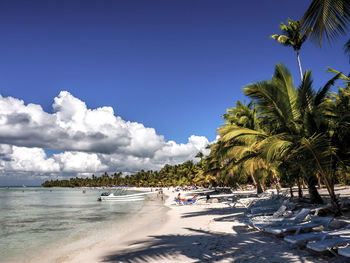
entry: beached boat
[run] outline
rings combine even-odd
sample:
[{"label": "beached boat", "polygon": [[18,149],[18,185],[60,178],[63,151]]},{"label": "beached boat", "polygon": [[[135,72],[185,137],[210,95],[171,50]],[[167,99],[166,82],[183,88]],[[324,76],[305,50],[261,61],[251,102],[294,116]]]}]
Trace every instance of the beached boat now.
[{"label": "beached boat", "polygon": [[137,201],[141,201],[145,200],[145,196],[149,194],[154,194],[157,192],[142,193],[130,194],[124,195],[126,194],[120,195],[115,195],[112,193],[105,192],[101,194],[101,196],[97,199],[100,201],[115,201],[124,202]]}]

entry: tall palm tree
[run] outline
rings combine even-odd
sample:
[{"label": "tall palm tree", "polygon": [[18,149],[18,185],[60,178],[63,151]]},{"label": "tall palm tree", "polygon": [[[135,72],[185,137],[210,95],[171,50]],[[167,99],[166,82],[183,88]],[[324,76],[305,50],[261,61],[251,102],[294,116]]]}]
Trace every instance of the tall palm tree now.
[{"label": "tall palm tree", "polygon": [[[327,123],[323,121],[322,110],[322,105],[330,88],[340,76],[339,73],[329,81],[316,94],[312,89],[311,71],[307,71],[299,88],[294,88],[290,72],[283,65],[277,64],[272,81],[266,81],[249,85],[243,89],[244,93],[255,100],[262,115],[269,119],[275,126],[275,130],[271,130],[270,135],[260,143],[262,153],[268,162],[276,159],[281,162],[298,163],[308,184],[311,199],[317,202],[322,200],[319,195],[315,186],[317,183],[316,173],[320,174],[327,188],[333,204],[337,211],[339,211],[336,197],[334,193],[334,189],[330,183],[326,171],[330,169],[330,160],[335,156],[335,152],[327,133]],[[256,131],[246,131],[241,132],[246,137],[250,135],[256,137]],[[241,135],[236,131],[236,137]]]},{"label": "tall palm tree", "polygon": [[[226,169],[235,170],[239,167],[238,170],[250,177],[257,190],[257,194],[263,192],[263,182],[267,173],[262,171],[267,171],[268,166],[260,156],[255,147],[259,140],[258,136],[251,140],[247,140],[241,136],[239,139],[235,138],[235,133],[237,130],[241,131],[245,129],[250,130],[255,130],[260,134],[260,126],[257,109],[253,103],[246,105],[238,101],[235,107],[228,109],[226,114],[222,116],[226,120],[225,125],[218,129],[218,134],[221,136],[219,140],[220,150],[216,152],[220,157],[223,165]],[[265,136],[265,135],[262,131],[260,135]],[[232,171],[227,174],[233,175]]]},{"label": "tall palm tree", "polygon": [[195,156],[195,158],[200,158],[201,162],[202,160],[204,156],[204,155],[200,150]]},{"label": "tall palm tree", "polygon": [[[335,39],[342,35],[346,34],[346,32],[350,23],[350,0],[313,0],[304,15],[302,19],[302,23],[304,27],[310,29],[312,28],[311,39],[315,40],[321,45],[324,38],[330,41]],[[350,39],[345,45],[345,52],[350,53]]]},{"label": "tall palm tree", "polygon": [[283,45],[293,47],[297,54],[297,59],[300,73],[301,81],[303,78],[303,73],[301,65],[299,52],[303,44],[307,39],[310,32],[310,30],[304,31],[299,20],[294,21],[290,19],[288,19],[288,25],[284,24],[283,21],[280,25],[280,28],[283,33],[285,33],[285,35],[281,35],[277,34],[271,35],[270,37],[278,42]]}]

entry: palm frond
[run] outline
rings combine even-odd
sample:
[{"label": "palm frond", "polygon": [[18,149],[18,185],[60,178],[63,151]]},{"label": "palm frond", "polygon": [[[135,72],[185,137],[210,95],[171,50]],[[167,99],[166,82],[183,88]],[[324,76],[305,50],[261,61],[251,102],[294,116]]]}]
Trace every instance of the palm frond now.
[{"label": "palm frond", "polygon": [[272,81],[265,81],[252,84],[243,88],[243,92],[248,96],[254,99],[257,103],[259,109],[264,116],[271,119],[271,122],[275,122],[283,127],[287,127],[291,130],[293,130],[296,122],[300,116],[300,115],[297,109],[297,93],[293,86],[292,76],[288,70],[281,64],[277,64],[275,70],[274,76]]},{"label": "palm frond", "polygon": [[332,158],[335,154],[336,148],[332,147],[331,143],[327,137],[323,134],[315,134],[308,138],[302,138],[299,148],[295,150],[295,154],[303,156],[303,162],[306,162],[308,166],[314,164],[318,169],[322,169],[324,170],[328,169],[331,162]]},{"label": "palm frond", "polygon": [[274,161],[283,159],[292,149],[294,145],[292,141],[287,139],[285,134],[277,134],[279,135],[271,136],[264,140],[257,145],[257,148],[261,150],[262,156],[264,156],[267,162],[271,163]]},{"label": "palm frond", "polygon": [[313,104],[314,92],[312,88],[312,85],[313,81],[311,77],[311,70],[305,72],[303,80],[297,91],[298,93],[298,108],[304,113],[307,109],[312,110]]},{"label": "palm frond", "polygon": [[267,135],[263,132],[253,130],[245,128],[241,128],[239,129],[235,129],[227,133],[221,138],[223,142],[226,142],[236,138],[245,136],[248,137],[252,137],[256,138],[260,137],[261,138],[265,138]]},{"label": "palm frond", "polygon": [[344,46],[344,52],[350,56],[350,39],[349,39]]},{"label": "palm frond", "polygon": [[[328,67],[326,71],[326,72],[331,73],[340,74],[340,77],[338,78],[345,80],[350,81],[350,77],[348,76],[346,76],[340,72],[330,67]],[[350,43],[350,40],[349,41]]]},{"label": "palm frond", "polygon": [[341,77],[342,73],[338,73],[338,74],[328,81],[324,87],[319,90],[318,91],[315,98],[314,103],[317,106],[323,101],[330,88],[334,85],[335,81]]},{"label": "palm frond", "polygon": [[311,38],[317,41],[321,45],[324,38],[328,40],[328,41],[333,40],[339,36],[345,34],[345,32],[348,28],[348,25],[350,21],[350,0],[313,0],[309,7],[305,13],[302,19],[302,23],[304,27],[311,29],[312,27]]}]

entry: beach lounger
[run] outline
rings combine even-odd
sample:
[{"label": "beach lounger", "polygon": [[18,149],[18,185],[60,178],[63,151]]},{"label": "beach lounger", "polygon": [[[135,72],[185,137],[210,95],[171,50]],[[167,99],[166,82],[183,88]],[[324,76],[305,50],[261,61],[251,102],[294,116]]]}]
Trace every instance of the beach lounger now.
[{"label": "beach lounger", "polygon": [[267,215],[272,214],[278,210],[281,206],[281,204],[274,204],[276,205],[272,205],[264,207],[255,207],[250,209],[250,215],[254,216],[261,215]]},{"label": "beach lounger", "polygon": [[309,216],[311,210],[306,208],[303,208],[303,209],[293,216],[286,217],[280,218],[271,218],[265,219],[261,221],[256,221],[252,220],[250,221],[252,226],[257,229],[262,230],[269,227],[274,227],[291,224],[299,224],[305,221]]},{"label": "beach lounger", "polygon": [[260,207],[255,208],[251,208],[251,210],[250,214],[247,215],[249,216],[256,217],[260,215],[268,216],[269,215],[273,215],[273,217],[279,217],[286,213],[286,212],[294,209],[295,208],[295,204],[286,200],[285,200],[281,203],[276,205],[264,207],[258,208]]},{"label": "beach lounger", "polygon": [[307,243],[307,242],[325,240],[323,239],[331,238],[335,236],[346,235],[350,235],[350,225],[347,226],[347,227],[330,231],[327,231],[313,232],[286,236],[284,239],[285,241],[295,245],[303,245]]},{"label": "beach lounger", "polygon": [[329,251],[333,253],[332,250],[332,248],[345,245],[350,244],[350,236],[338,236],[340,237],[336,237],[328,239],[320,240],[322,241],[311,242],[307,244],[307,248],[318,252],[322,252]]},{"label": "beach lounger", "polygon": [[174,200],[177,205],[181,205],[182,203],[182,201],[181,201],[176,197],[175,196]]},{"label": "beach lounger", "polygon": [[259,200],[254,203],[250,208],[250,215],[254,216],[261,215],[270,215],[279,210],[283,205],[287,208],[285,209],[291,210],[295,208],[295,204],[287,199],[284,199],[283,196],[274,196],[274,197],[267,199]]},{"label": "beach lounger", "polygon": [[275,235],[281,235],[287,232],[294,232],[298,235],[300,231],[304,231],[308,232],[309,231],[313,228],[323,226],[324,229],[327,229],[329,224],[333,219],[334,218],[320,217],[313,217],[309,222],[298,224],[288,224],[276,227],[267,228],[266,227],[264,231]]},{"label": "beach lounger", "polygon": [[271,215],[262,215],[264,216],[248,214],[247,216],[250,217],[252,222],[265,222],[270,219],[277,219],[278,217],[279,221],[282,217],[283,216],[288,214],[286,213],[292,213],[291,211],[287,211],[287,207],[285,205],[281,205],[280,208]]},{"label": "beach lounger", "polygon": [[197,199],[193,199],[195,200],[184,201],[183,204],[186,205],[192,204],[196,203]]},{"label": "beach lounger", "polygon": [[294,245],[303,245],[307,243],[307,242],[316,241],[322,240],[327,234],[325,232],[321,231],[322,232],[314,232],[306,233],[295,235],[291,235],[284,237],[284,239],[285,241]]},{"label": "beach lounger", "polygon": [[277,199],[273,198],[276,197],[269,192],[265,192],[256,197],[251,197],[241,198],[237,200],[237,203],[243,206],[243,207],[248,208],[255,206],[263,206],[267,204],[270,205],[275,203]]},{"label": "beach lounger", "polygon": [[195,202],[199,199],[190,200],[186,201],[181,201],[176,197],[175,196],[174,200],[177,205],[187,205],[197,203]]},{"label": "beach lounger", "polygon": [[342,256],[349,257],[350,257],[350,246],[343,248],[339,248],[338,250],[338,254]]}]

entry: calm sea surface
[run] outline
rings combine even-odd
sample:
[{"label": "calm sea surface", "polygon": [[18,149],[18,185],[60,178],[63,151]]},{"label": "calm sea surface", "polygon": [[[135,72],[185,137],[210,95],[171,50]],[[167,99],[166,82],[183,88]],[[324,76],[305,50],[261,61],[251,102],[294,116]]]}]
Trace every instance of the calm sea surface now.
[{"label": "calm sea surface", "polygon": [[108,227],[124,224],[131,216],[142,208],[144,202],[129,202],[125,203],[117,202],[98,202],[97,198],[104,191],[99,189],[87,189],[84,195],[82,189],[52,188],[29,187],[23,188],[10,188],[0,188],[0,262],[15,262],[36,253],[55,247],[59,247],[65,244],[80,240],[90,235],[99,231],[108,231]]}]

